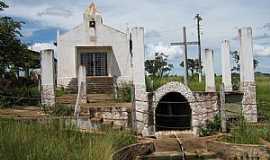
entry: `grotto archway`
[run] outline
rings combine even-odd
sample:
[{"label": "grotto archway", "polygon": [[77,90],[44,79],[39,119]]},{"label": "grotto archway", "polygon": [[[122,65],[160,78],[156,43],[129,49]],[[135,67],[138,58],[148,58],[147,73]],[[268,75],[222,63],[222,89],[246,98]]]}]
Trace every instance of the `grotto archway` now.
[{"label": "grotto archway", "polygon": [[[179,82],[170,82],[157,89],[154,93],[154,99],[153,112],[154,128],[155,132],[160,131],[186,130],[192,130],[196,134],[198,122],[195,112],[198,108],[197,107],[197,103],[195,102],[195,98],[192,92],[188,87],[183,84]],[[167,122],[167,127],[162,127],[162,124],[166,124],[166,120],[169,124]],[[173,103],[167,103],[171,101]],[[169,104],[172,107],[168,107]],[[165,117],[162,120],[162,116]]]},{"label": "grotto archway", "polygon": [[158,103],[155,113],[155,118],[156,122],[155,127],[156,127],[156,131],[177,130],[190,130],[191,128],[191,108],[186,98],[179,93],[177,92],[170,92],[161,98],[161,99]]}]

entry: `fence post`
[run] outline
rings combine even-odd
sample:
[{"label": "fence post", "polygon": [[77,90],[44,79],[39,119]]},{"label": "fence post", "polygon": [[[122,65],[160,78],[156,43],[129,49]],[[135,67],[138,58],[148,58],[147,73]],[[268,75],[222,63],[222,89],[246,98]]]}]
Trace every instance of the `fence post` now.
[{"label": "fence post", "polygon": [[135,91],[135,87],[133,83],[132,85],[131,96],[132,106],[131,111],[132,127],[134,131],[137,131],[136,116],[136,106]]},{"label": "fence post", "polygon": [[221,126],[221,130],[224,134],[227,130],[225,129],[227,129],[226,126],[226,122],[225,107],[225,96],[224,87],[224,83],[222,83],[220,91],[220,110]]}]

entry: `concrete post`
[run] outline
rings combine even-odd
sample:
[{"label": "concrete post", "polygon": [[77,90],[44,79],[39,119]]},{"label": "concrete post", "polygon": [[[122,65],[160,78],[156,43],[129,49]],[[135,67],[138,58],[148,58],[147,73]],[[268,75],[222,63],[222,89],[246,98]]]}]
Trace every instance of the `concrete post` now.
[{"label": "concrete post", "polygon": [[257,122],[257,115],[256,94],[256,87],[254,71],[253,47],[252,32],[252,31],[251,27],[246,27],[248,28],[242,28],[239,30],[240,42],[240,84],[241,89],[244,93],[242,103],[244,117],[245,117],[247,121],[252,122]]},{"label": "concrete post", "polygon": [[145,29],[136,27],[131,29],[132,50],[133,60],[133,82],[135,89],[134,104],[135,102],[135,109],[136,115],[135,113],[136,121],[136,128],[138,133],[142,133],[144,135],[149,135],[147,123],[148,125],[148,110],[146,90],[145,83],[145,74],[144,59],[145,55],[144,46],[144,30]]},{"label": "concrete post", "polygon": [[216,92],[215,81],[214,69],[213,62],[213,50],[211,49],[205,49],[205,73],[206,89],[205,87],[206,92]]},{"label": "concrete post", "polygon": [[55,75],[54,70],[55,72],[54,65],[54,51],[50,49],[46,50],[41,51],[41,104],[47,106],[54,106],[55,104],[55,90],[54,92],[55,86]]},{"label": "concrete post", "polygon": [[228,40],[226,40],[222,42],[221,52],[222,62],[222,82],[224,85],[224,91],[226,92],[230,92],[232,91],[232,87],[231,72],[230,54],[230,45]]},{"label": "concrete post", "polygon": [[[81,103],[87,103],[87,87],[86,72],[86,67],[81,65],[80,65],[79,69],[78,82],[78,89],[80,86],[82,90],[81,91]],[[81,86],[82,84],[82,88]]]}]

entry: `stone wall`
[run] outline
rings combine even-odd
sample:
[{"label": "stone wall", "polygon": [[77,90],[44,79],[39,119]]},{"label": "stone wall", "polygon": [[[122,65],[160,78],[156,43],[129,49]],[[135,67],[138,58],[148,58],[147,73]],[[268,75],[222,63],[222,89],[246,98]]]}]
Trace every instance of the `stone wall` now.
[{"label": "stone wall", "polygon": [[[152,93],[147,93],[147,100],[145,101],[136,102],[136,106],[140,108],[144,108],[145,109],[140,111],[140,117],[136,117],[137,121],[139,119],[140,127],[143,125],[143,130],[140,128],[139,133],[142,133],[144,135],[149,135],[158,134],[155,131],[155,111],[157,107],[158,103],[162,98],[162,97],[171,92],[177,92],[184,96],[188,102],[190,106],[192,111],[192,116],[191,114],[192,120],[191,124],[192,126],[192,134],[198,134],[198,127],[203,126],[207,120],[212,120],[218,112],[218,96],[216,92],[191,92],[189,88],[182,84],[178,82],[170,82],[161,87]],[[149,110],[144,110],[147,109]]]},{"label": "stone wall", "polygon": [[194,134],[198,134],[198,127],[205,124],[206,120],[213,119],[213,118],[218,112],[218,108],[217,104],[218,98],[216,92],[192,92],[189,88],[182,84],[178,82],[171,82],[166,84],[158,89],[153,93],[147,93],[147,101],[136,102],[137,107],[137,109],[139,105],[142,108],[146,109],[148,108],[149,109],[140,111],[145,113],[143,115],[141,112],[140,117],[136,117],[141,119],[140,125],[144,125],[143,130],[139,130],[139,133],[142,133],[144,135],[151,135],[155,134],[155,111],[157,107],[158,103],[162,98],[162,97],[171,92],[177,92],[184,96],[188,102],[191,108],[192,112],[192,121],[191,123],[192,127],[192,131]]},{"label": "stone wall", "polygon": [[245,82],[242,84],[242,88],[244,95],[243,94],[242,104],[243,114],[245,118],[248,122],[257,122],[257,112],[256,95],[256,86],[255,82]]},{"label": "stone wall", "polygon": [[193,119],[195,118],[200,122],[199,125],[204,125],[207,119],[208,120],[213,120],[214,116],[218,113],[218,96],[216,92],[193,92],[194,98],[195,96],[195,101],[197,104],[197,108],[194,112]]},{"label": "stone wall", "polygon": [[102,107],[98,108],[98,107],[89,109],[90,115],[91,120],[95,120],[102,124],[102,123],[107,124],[109,123],[110,124],[114,126],[125,127],[130,127],[131,125],[131,113],[130,108],[124,107],[118,106],[120,107]]}]

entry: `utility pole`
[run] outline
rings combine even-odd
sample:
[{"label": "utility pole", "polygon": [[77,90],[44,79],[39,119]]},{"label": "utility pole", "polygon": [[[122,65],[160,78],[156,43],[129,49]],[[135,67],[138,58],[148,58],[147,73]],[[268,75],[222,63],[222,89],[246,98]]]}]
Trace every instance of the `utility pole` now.
[{"label": "utility pole", "polygon": [[188,66],[187,61],[187,46],[190,45],[196,45],[199,43],[197,42],[187,42],[186,29],[186,27],[183,27],[183,42],[179,42],[171,43],[172,46],[184,46],[184,67],[185,71],[184,78],[184,83],[187,87],[188,83],[188,68],[187,64]]},{"label": "utility pole", "polygon": [[197,26],[198,42],[198,51],[199,67],[199,82],[203,81],[202,80],[202,68],[201,53],[201,44],[200,29],[200,21],[202,21],[202,18],[198,13],[195,17],[195,18],[197,21]]}]

